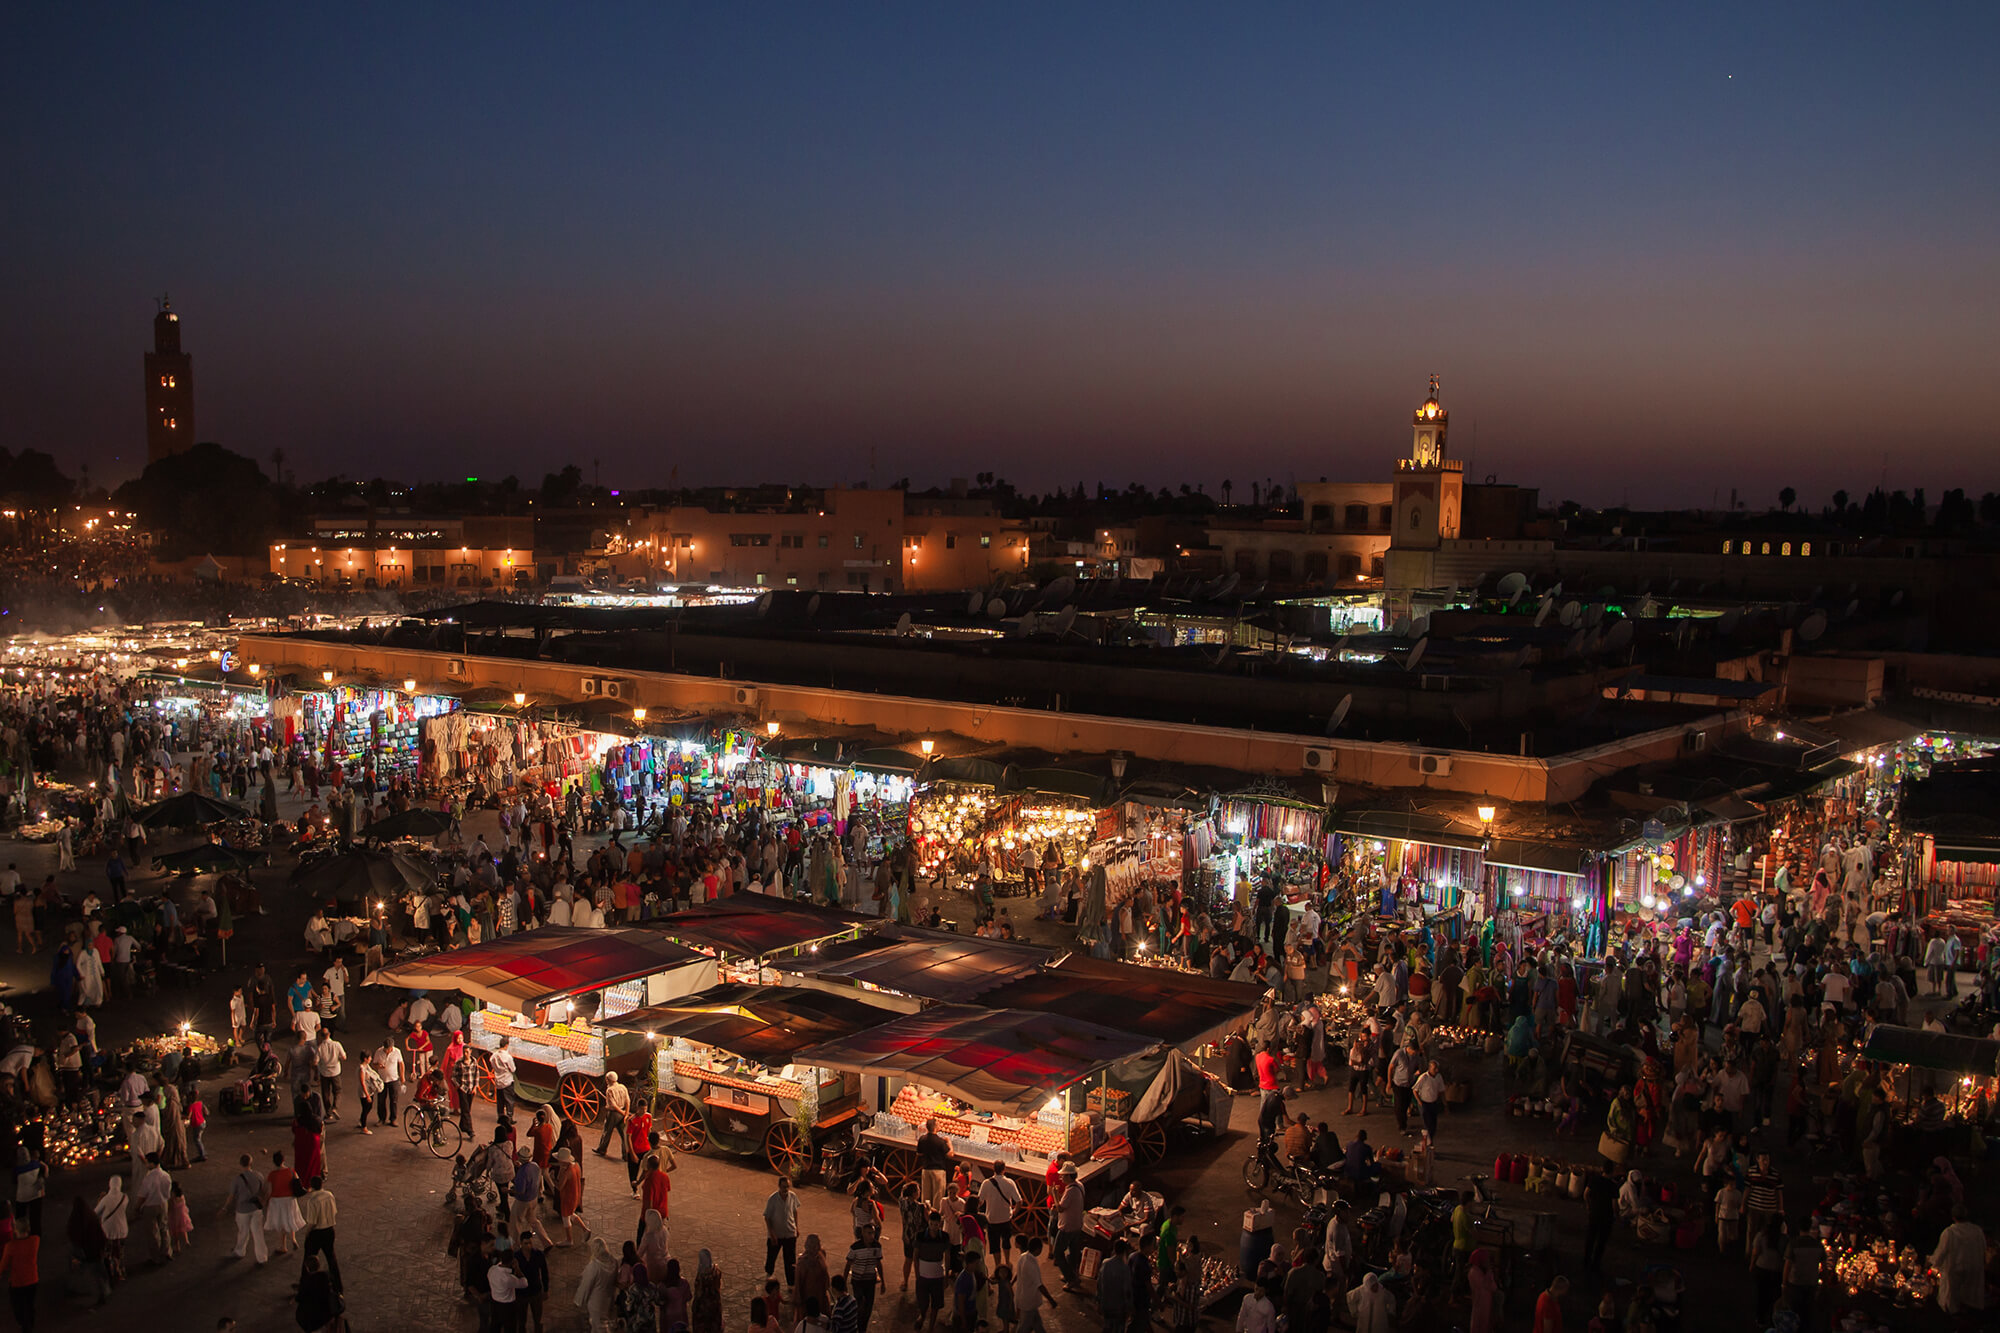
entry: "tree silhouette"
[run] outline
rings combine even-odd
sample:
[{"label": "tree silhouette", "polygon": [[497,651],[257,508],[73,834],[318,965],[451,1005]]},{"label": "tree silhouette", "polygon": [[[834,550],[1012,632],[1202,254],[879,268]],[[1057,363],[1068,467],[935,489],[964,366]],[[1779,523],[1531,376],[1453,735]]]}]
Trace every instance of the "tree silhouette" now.
[{"label": "tree silhouette", "polygon": [[1848,506],[1849,498],[1848,493],[1843,489],[1834,491],[1832,498],[1833,508],[1836,515],[1844,514]]},{"label": "tree silhouette", "polygon": [[1233,482],[1228,479],[1224,479],[1221,483],[1220,487],[1224,506],[1230,505],[1233,488]]},{"label": "tree silhouette", "polygon": [[1788,486],[1781,489],[1779,495],[1781,510],[1788,512],[1797,499],[1796,490]]}]

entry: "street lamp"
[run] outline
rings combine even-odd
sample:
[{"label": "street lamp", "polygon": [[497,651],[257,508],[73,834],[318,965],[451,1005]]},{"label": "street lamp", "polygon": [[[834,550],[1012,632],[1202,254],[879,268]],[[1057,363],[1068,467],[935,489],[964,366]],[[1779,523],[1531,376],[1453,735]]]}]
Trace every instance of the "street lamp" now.
[{"label": "street lamp", "polygon": [[935,742],[929,738],[925,738],[920,741],[920,747],[922,752],[927,758],[933,754]]},{"label": "street lamp", "polygon": [[769,720],[766,724],[767,735],[772,738],[776,738],[780,733],[781,726],[779,721],[775,720]]},{"label": "street lamp", "polygon": [[254,662],[249,664],[247,669],[251,675],[255,676],[260,674],[261,670],[260,664]]},{"label": "street lamp", "polygon": [[635,707],[632,711],[633,719],[635,723],[642,724],[646,721],[647,709],[644,707]]},{"label": "street lamp", "polygon": [[322,672],[322,676],[323,682],[329,684],[333,682],[335,674],[330,668]]},{"label": "street lamp", "polygon": [[1483,826],[1490,828],[1497,814],[1497,808],[1490,804],[1483,804],[1477,807],[1477,815]]},{"label": "street lamp", "polygon": [[414,693],[417,688],[417,682],[415,678],[406,678],[402,684],[406,693]]},{"label": "street lamp", "polygon": [[526,692],[517,692],[513,693],[513,700],[516,706],[520,706],[525,705],[527,698]]}]

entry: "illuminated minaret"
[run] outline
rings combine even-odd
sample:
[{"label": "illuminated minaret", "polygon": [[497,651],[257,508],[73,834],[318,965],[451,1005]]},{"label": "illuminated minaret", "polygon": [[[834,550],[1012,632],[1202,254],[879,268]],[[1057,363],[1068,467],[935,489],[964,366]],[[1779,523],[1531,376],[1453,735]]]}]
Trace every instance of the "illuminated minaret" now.
[{"label": "illuminated minaret", "polygon": [[1463,463],[1449,459],[1446,453],[1447,412],[1439,403],[1437,375],[1431,376],[1428,399],[1414,411],[1411,456],[1397,461],[1392,548],[1437,550],[1442,541],[1454,539],[1459,535],[1463,485]]},{"label": "illuminated minaret", "polygon": [[195,440],[192,357],[182,351],[179,318],[163,295],[154,322],[154,350],[145,355],[147,454],[149,463],[189,449]]}]

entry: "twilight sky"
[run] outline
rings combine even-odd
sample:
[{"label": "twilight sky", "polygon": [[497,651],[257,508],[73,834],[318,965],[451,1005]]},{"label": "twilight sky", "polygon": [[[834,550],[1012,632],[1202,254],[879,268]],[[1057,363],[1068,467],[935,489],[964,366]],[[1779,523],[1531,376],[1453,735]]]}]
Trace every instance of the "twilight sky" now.
[{"label": "twilight sky", "polygon": [[1374,19],[1319,6],[1026,5],[242,6],[38,6],[16,13],[0,56],[1,226],[10,316],[0,328],[0,446],[41,447],[113,481],[144,464],[141,364],[157,293],[170,292],[195,359],[201,435],[305,475],[522,476],[601,458],[604,483],[938,481],[994,469],[1025,487],[1291,478],[1383,479],[1429,372],[1442,374],[1455,447],[1472,469],[1595,503],[1704,504],[1736,485],[1760,506],[1790,483],[1814,506],[1836,487],[2000,488],[2000,78],[2000,5],[1388,6]]}]

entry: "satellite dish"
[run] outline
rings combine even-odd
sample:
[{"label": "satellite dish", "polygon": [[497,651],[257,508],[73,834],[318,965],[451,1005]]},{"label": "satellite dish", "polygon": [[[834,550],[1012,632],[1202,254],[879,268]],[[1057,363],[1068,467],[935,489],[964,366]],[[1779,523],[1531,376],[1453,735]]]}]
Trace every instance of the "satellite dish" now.
[{"label": "satellite dish", "polygon": [[1891,607],[1897,607],[1901,605],[1904,599],[1904,589],[1896,589],[1893,593],[1890,602]]},{"label": "satellite dish", "polygon": [[1652,597],[1648,596],[1643,598],[1636,609],[1636,616],[1640,618],[1653,618],[1657,616],[1659,611],[1658,605]]},{"label": "satellite dish", "polygon": [[1541,603],[1536,613],[1533,624],[1538,628],[1544,625],[1548,618],[1554,604],[1545,598]]},{"label": "satellite dish", "polygon": [[1404,669],[1408,671],[1413,670],[1423,659],[1428,643],[1428,638],[1419,639],[1404,662]]},{"label": "satellite dish", "polygon": [[1036,632],[1038,624],[1038,616],[1034,610],[1023,611],[1016,622],[1016,630],[1022,636],[1031,636]]},{"label": "satellite dish", "polygon": [[997,597],[990,600],[986,606],[986,613],[990,618],[998,619],[1006,615],[1007,607],[1005,601]]},{"label": "satellite dish", "polygon": [[1582,655],[1586,635],[1586,631],[1579,628],[1572,635],[1567,646],[1569,654],[1573,656]]},{"label": "satellite dish", "polygon": [[1417,638],[1422,638],[1427,635],[1430,623],[1430,617],[1427,613],[1413,617],[1405,628],[1406,637]]},{"label": "satellite dish", "polygon": [[1526,589],[1516,591],[1508,596],[1505,603],[1510,607],[1517,605],[1525,594]]},{"label": "satellite dish", "polygon": [[1559,623],[1566,628],[1574,628],[1580,624],[1582,617],[1582,608],[1579,602],[1572,600],[1562,605],[1559,615]]},{"label": "satellite dish", "polygon": [[1797,630],[1798,637],[1803,641],[1808,643],[1816,641],[1823,635],[1827,627],[1827,618],[1824,612],[1815,610],[1802,621]]},{"label": "satellite dish", "polygon": [[1353,697],[1351,693],[1343,696],[1330,715],[1324,733],[1329,736],[1334,735],[1341,724],[1345,719],[1352,706]]},{"label": "satellite dish", "polygon": [[983,594],[975,591],[970,596],[967,608],[967,615],[976,615],[980,613],[984,601]]},{"label": "satellite dish", "polygon": [[1514,572],[1502,577],[1498,584],[1498,592],[1500,596],[1513,599],[1525,592],[1529,585],[1528,577],[1524,573]]},{"label": "satellite dish", "polygon": [[1067,605],[1057,614],[1055,632],[1059,635],[1069,633],[1078,615],[1078,608],[1074,605]]},{"label": "satellite dish", "polygon": [[1593,603],[1586,607],[1584,625],[1594,627],[1601,623],[1604,617],[1605,609],[1604,605],[1600,603]]},{"label": "satellite dish", "polygon": [[1510,672],[1519,670],[1525,667],[1531,655],[1531,648],[1524,646],[1516,651],[1511,660],[1508,668]]},{"label": "satellite dish", "polygon": [[905,612],[900,615],[896,624],[895,631],[898,636],[907,636],[911,633],[913,621],[910,613]]},{"label": "satellite dish", "polygon": [[760,620],[771,613],[771,594],[767,592],[757,599],[757,616]]},{"label": "satellite dish", "polygon": [[1849,602],[1845,612],[1845,617],[1850,618],[1857,614],[1860,606],[1859,599],[1854,599]]},{"label": "satellite dish", "polygon": [[1406,616],[1398,616],[1392,623],[1389,628],[1390,633],[1400,637],[1407,637],[1410,623],[1410,618]]},{"label": "satellite dish", "polygon": [[1237,590],[1241,583],[1241,575],[1232,571],[1223,581],[1221,586],[1215,595],[1217,599],[1225,598]]},{"label": "satellite dish", "polygon": [[1074,593],[1076,585],[1074,578],[1063,576],[1052,581],[1043,591],[1038,601],[1037,606],[1060,606]]},{"label": "satellite dish", "polygon": [[1563,591],[1563,584],[1559,579],[1548,591],[1549,597],[1557,597],[1561,595]]},{"label": "satellite dish", "polygon": [[1604,647],[1614,651],[1622,649],[1632,642],[1634,635],[1633,623],[1624,619],[1614,623],[1605,634]]},{"label": "satellite dish", "polygon": [[815,593],[810,598],[807,604],[807,615],[808,619],[816,616],[821,604],[821,598],[819,594]]}]

